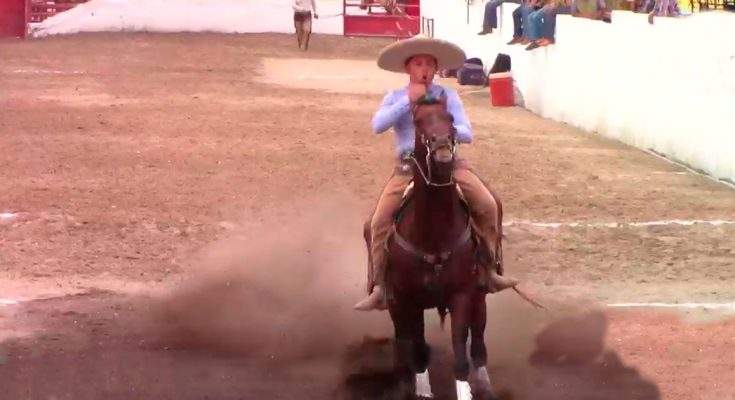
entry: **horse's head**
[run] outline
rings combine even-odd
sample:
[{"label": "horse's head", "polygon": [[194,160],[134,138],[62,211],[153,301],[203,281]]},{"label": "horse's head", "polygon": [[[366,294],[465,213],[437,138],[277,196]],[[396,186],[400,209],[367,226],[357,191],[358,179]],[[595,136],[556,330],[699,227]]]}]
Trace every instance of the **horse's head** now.
[{"label": "horse's head", "polygon": [[453,125],[453,118],[446,108],[446,97],[442,95],[439,99],[426,97],[418,102],[414,107],[413,111],[415,130],[415,156],[417,161],[426,161],[417,164],[427,184],[438,186],[451,185],[451,174],[454,166],[456,139],[456,131]]}]

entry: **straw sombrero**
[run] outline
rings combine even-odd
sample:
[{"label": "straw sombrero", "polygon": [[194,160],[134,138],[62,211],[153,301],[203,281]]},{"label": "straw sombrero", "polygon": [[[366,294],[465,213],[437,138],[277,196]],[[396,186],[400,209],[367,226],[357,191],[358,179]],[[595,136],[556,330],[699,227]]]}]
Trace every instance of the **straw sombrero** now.
[{"label": "straw sombrero", "polygon": [[418,35],[409,39],[401,40],[393,43],[385,47],[379,54],[377,63],[380,68],[387,71],[400,73],[405,71],[405,61],[412,56],[422,54],[427,54],[435,57],[437,61],[437,69],[445,69],[458,68],[462,66],[466,58],[464,51],[458,46],[450,42],[444,40],[427,37],[423,35]]}]

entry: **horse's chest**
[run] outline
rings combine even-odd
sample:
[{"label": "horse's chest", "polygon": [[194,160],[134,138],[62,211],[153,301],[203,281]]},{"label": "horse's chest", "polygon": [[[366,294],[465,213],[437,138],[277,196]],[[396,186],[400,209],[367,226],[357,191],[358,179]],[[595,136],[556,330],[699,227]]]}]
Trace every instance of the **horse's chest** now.
[{"label": "horse's chest", "polygon": [[476,270],[474,258],[470,247],[465,251],[458,251],[446,257],[439,255],[422,259],[411,255],[399,254],[400,250],[394,251],[390,261],[391,267],[395,273],[395,284],[407,290],[438,291],[445,291],[463,287],[474,281]]}]

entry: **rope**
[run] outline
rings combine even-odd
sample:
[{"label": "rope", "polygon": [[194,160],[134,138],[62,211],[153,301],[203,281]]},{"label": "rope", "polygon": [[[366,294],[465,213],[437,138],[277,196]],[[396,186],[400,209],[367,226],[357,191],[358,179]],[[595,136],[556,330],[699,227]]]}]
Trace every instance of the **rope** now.
[{"label": "rope", "polygon": [[319,19],[325,19],[337,17],[342,16],[345,14],[342,12],[339,13],[323,15],[319,15]]}]

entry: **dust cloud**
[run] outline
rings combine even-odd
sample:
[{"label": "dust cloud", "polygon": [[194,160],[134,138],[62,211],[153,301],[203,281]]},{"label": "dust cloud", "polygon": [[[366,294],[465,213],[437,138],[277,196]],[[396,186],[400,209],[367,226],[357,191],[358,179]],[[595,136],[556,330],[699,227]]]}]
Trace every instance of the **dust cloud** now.
[{"label": "dust cloud", "polygon": [[328,198],[303,199],[296,205],[292,204],[289,212],[269,219],[270,224],[247,221],[240,222],[238,229],[209,248],[193,262],[186,281],[163,305],[160,310],[172,331],[190,346],[200,346],[275,361],[289,361],[302,358],[336,356],[350,343],[367,335],[389,335],[392,329],[386,313],[358,313],[351,308],[365,294],[367,254],[362,235],[362,223],[366,217],[354,211],[360,209],[349,198]]},{"label": "dust cloud", "polygon": [[[310,379],[324,386],[323,393],[340,400],[403,399],[410,389],[393,374],[392,327],[387,313],[363,313],[352,310],[352,305],[365,293],[367,252],[362,237],[362,223],[367,216],[357,213],[357,202],[337,197],[300,200],[288,213],[269,220],[270,224],[243,222],[230,235],[211,246],[192,262],[187,280],[157,308],[157,321],[165,321],[170,342],[179,347],[240,356],[263,365],[280,365],[310,370]],[[488,296],[488,325],[486,333],[491,378],[502,399],[627,399],[656,400],[660,398],[657,388],[605,347],[607,320],[605,312],[583,305],[554,304],[544,299],[551,311],[536,310],[510,291]],[[436,399],[453,399],[452,357],[450,332],[440,330],[437,313],[428,311],[426,321],[427,337],[433,351],[430,372]]]}]

